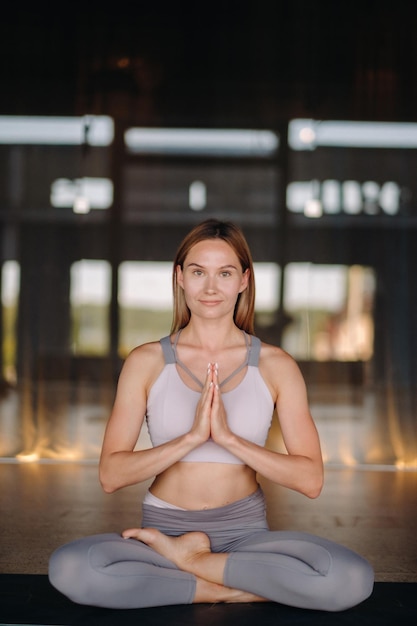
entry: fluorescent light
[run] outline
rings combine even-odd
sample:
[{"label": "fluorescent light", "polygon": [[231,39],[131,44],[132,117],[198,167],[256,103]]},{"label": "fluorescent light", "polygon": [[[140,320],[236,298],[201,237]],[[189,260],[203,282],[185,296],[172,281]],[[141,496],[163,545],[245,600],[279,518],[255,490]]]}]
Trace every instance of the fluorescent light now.
[{"label": "fluorescent light", "polygon": [[52,206],[59,208],[66,208],[73,207],[75,213],[87,213],[90,209],[107,209],[112,205],[113,199],[113,184],[111,180],[106,178],[93,178],[86,177],[73,180],[63,178],[54,180],[51,186],[50,201]]},{"label": "fluorescent light", "polygon": [[193,181],[189,187],[189,206],[192,210],[197,211],[201,211],[206,207],[207,201],[207,194],[206,185],[201,181]]},{"label": "fluorescent light", "polygon": [[288,139],[290,147],[295,150],[312,150],[320,146],[334,147],[383,148],[417,148],[417,123],[364,122],[342,121],[323,121],[308,119],[296,119],[289,122]]},{"label": "fluorescent light", "polygon": [[323,207],[321,201],[317,199],[311,199],[305,204],[304,209],[304,213],[306,217],[313,218],[320,218],[323,214]]},{"label": "fluorescent light", "polygon": [[353,180],[341,181],[331,179],[320,182],[316,180],[304,181],[294,181],[287,185],[286,202],[288,210],[293,213],[303,214],[308,217],[321,217],[322,214],[329,215],[342,213],[350,215],[356,215],[363,213],[370,215],[379,214],[380,210],[387,215],[398,215],[400,208],[401,188],[395,181],[387,181],[381,185],[373,181],[367,181],[361,182]]},{"label": "fluorescent light", "polygon": [[0,144],[29,144],[52,145],[80,145],[84,143],[93,146],[107,146],[112,143],[114,135],[114,124],[111,117],[87,115],[82,117],[53,117],[39,116],[35,117],[13,116],[0,116]]},{"label": "fluorescent light", "polygon": [[174,129],[152,128],[131,128],[125,132],[125,142],[129,151],[136,154],[221,156],[254,157],[266,157],[274,155],[278,148],[279,142],[278,136],[271,131],[261,130],[243,130],[227,129],[223,130],[213,129]]}]

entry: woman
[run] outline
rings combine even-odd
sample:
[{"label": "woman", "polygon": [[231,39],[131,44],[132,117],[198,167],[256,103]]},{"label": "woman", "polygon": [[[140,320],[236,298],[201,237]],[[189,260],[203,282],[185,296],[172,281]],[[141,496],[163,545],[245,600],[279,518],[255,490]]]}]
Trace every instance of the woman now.
[{"label": "woman", "polygon": [[[367,560],[341,546],[305,533],[268,530],[264,499],[256,474],[314,499],[320,494],[324,475],[318,434],[309,411],[304,381],[293,359],[281,349],[261,342],[253,334],[254,302],[254,275],[250,251],[241,231],[233,224],[209,219],[193,229],[179,247],[173,268],[174,316],[170,337],[135,348],[126,360],[120,376],[115,402],[105,433],[100,462],[100,481],[106,493],[156,477],[143,501],[142,527],[125,530],[122,535],[108,534],[81,539],[58,549],[51,557],[49,576],[53,585],[77,603],[114,608],[135,608],[170,604],[273,601],[303,608],[337,611],[356,605],[371,594],[374,574]],[[275,407],[278,415],[287,455],[264,448]],[[150,450],[134,450],[145,417],[153,446]]]}]

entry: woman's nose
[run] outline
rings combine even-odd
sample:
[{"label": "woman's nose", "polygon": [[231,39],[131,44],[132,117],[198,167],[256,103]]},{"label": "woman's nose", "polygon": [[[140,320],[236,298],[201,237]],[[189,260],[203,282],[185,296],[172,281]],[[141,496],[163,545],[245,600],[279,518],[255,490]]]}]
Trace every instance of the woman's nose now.
[{"label": "woman's nose", "polygon": [[216,278],[213,276],[207,276],[206,283],[205,287],[207,292],[215,292],[216,290]]}]

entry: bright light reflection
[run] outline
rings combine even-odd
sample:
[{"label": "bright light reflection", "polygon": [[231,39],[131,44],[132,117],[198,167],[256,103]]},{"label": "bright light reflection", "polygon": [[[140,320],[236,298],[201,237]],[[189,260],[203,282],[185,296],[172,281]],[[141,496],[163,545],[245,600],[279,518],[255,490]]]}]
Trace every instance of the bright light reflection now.
[{"label": "bright light reflection", "polygon": [[279,144],[278,136],[271,131],[264,130],[210,129],[175,129],[153,128],[131,128],[125,132],[125,142],[129,152],[137,154],[185,155],[218,156],[257,157],[273,156],[277,151]]},{"label": "bright light reflection", "polygon": [[413,459],[415,460],[408,461],[400,460],[396,461],[395,466],[398,470],[407,470],[405,469],[413,470],[417,469],[417,458]]},{"label": "bright light reflection", "polygon": [[56,117],[38,116],[34,117],[18,116],[0,116],[0,144],[78,145],[87,144],[93,146],[109,146],[113,142],[114,132],[114,124],[111,117],[87,115],[80,117]]},{"label": "bright light reflection", "polygon": [[315,199],[312,199],[305,203],[304,212],[305,216],[311,218],[317,218],[321,217],[323,213],[323,209],[322,204],[319,200]]},{"label": "bright light reflection", "polygon": [[381,148],[417,148],[417,123],[365,122],[341,121],[324,121],[308,119],[295,119],[290,121],[288,131],[288,139],[290,147],[295,150],[312,150],[319,146],[338,147]]},{"label": "bright light reflection", "polygon": [[207,192],[206,185],[201,181],[193,181],[189,188],[189,205],[192,210],[198,211],[202,210],[206,207],[207,201]]},{"label": "bright light reflection", "polygon": [[111,205],[113,201],[113,184],[111,180],[106,178],[97,178],[86,177],[73,180],[63,178],[53,181],[51,186],[50,201],[52,206],[59,208],[68,208],[73,207],[75,212],[81,213],[89,212],[85,210],[80,210],[80,206],[95,209],[108,209]]},{"label": "bright light reflection", "polygon": [[380,210],[387,215],[397,215],[400,209],[401,187],[393,181],[388,181],[380,185],[373,181],[366,181],[362,183],[352,180],[347,181],[325,180],[320,183],[316,180],[292,182],[288,184],[286,198],[288,210],[294,213],[303,213],[308,217],[320,217],[322,213],[327,215],[336,214],[341,212],[352,215],[363,213],[370,214],[377,214]]},{"label": "bright light reflection", "polygon": [[20,283],[20,264],[16,261],[10,260],[4,262],[2,268],[1,297],[2,305],[6,307],[16,305],[18,298]]}]

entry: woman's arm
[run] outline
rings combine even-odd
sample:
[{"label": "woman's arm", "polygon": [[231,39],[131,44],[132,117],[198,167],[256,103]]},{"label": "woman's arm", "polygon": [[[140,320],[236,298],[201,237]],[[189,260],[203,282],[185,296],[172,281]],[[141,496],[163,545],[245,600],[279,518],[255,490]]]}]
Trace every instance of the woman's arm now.
[{"label": "woman's arm", "polygon": [[114,406],[105,431],[99,466],[99,475],[101,484],[105,492],[111,493],[123,487],[139,483],[159,474],[178,461],[208,438],[210,433],[208,401],[212,390],[207,379],[197,410],[195,423],[191,431],[165,444],[148,449],[134,451],[144,420],[149,390],[164,366],[162,352],[158,341],[138,347],[126,358],[119,380]]},{"label": "woman's arm", "polygon": [[227,427],[220,392],[216,388],[212,417],[212,437],[262,476],[274,482],[314,498],[320,494],[323,483],[323,464],[318,434],[309,409],[305,384],[300,371],[294,360],[286,353],[278,348],[263,344],[260,362],[260,370],[274,397],[283,438],[288,454],[271,451],[237,436]]}]

